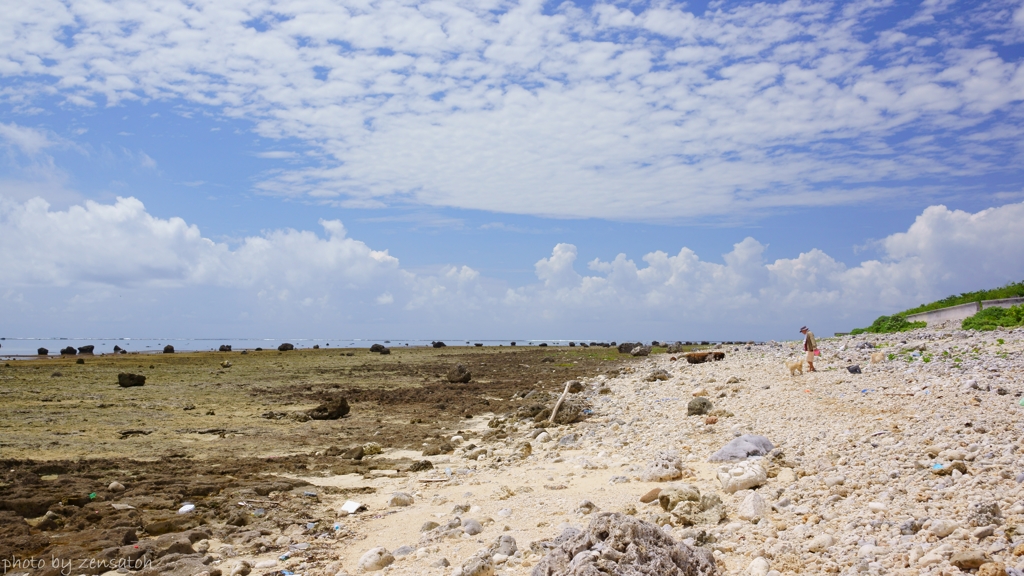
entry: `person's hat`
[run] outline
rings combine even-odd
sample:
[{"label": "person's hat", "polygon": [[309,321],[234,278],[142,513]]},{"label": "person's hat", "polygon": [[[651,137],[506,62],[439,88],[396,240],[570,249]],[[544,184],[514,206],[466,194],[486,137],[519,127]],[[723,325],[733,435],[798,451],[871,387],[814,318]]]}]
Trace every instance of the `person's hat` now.
[{"label": "person's hat", "polygon": [[807,326],[802,326],[799,331],[802,332],[808,330]]}]

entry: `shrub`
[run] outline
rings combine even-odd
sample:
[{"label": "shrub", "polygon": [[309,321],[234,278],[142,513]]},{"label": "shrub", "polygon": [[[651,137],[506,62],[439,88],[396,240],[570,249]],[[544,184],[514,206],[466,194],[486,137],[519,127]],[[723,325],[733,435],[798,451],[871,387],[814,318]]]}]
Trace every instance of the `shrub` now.
[{"label": "shrub", "polygon": [[1015,327],[1024,325],[1024,305],[1018,305],[1008,308],[1001,308],[995,307],[983,309],[974,315],[962,321],[962,328],[983,331],[988,331],[993,330],[998,327]]},{"label": "shrub", "polygon": [[896,314],[892,316],[881,316],[874,321],[869,327],[856,329],[850,332],[851,334],[872,333],[891,333],[902,332],[925,327],[927,322],[908,322],[903,314]]}]

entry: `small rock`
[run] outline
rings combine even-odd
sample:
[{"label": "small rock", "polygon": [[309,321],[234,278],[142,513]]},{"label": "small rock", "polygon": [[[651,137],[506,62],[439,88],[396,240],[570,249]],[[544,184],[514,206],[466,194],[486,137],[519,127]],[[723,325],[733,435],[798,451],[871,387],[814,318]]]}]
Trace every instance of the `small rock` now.
[{"label": "small rock", "polygon": [[412,463],[409,468],[409,472],[416,472],[433,469],[433,463],[428,460],[421,460]]},{"label": "small rock", "polygon": [[510,535],[501,535],[491,547],[494,553],[498,554],[502,554],[506,556],[512,556],[519,550],[515,538]]},{"label": "small rock", "polygon": [[966,551],[954,554],[949,560],[950,564],[962,570],[971,570],[980,568],[982,564],[989,563],[990,559],[984,552],[978,551]]},{"label": "small rock", "polygon": [[770,563],[763,557],[760,556],[751,561],[747,568],[747,576],[767,576],[770,569]]},{"label": "small rock", "polygon": [[834,545],[835,541],[833,536],[829,534],[820,534],[811,540],[808,546],[808,550],[812,552],[824,552],[830,547]]},{"label": "small rock", "polygon": [[958,525],[954,522],[949,520],[940,519],[936,520],[933,520],[928,529],[932,533],[939,538],[944,538],[957,529]]},{"label": "small rock", "polygon": [[711,411],[713,408],[712,402],[705,397],[699,396],[689,402],[687,408],[687,416],[698,415],[704,415]]},{"label": "small rock", "polygon": [[413,496],[407,493],[401,492],[397,492],[392,494],[387,503],[388,507],[404,507],[412,505],[414,502]]},{"label": "small rock", "polygon": [[307,413],[312,420],[336,420],[345,416],[351,411],[347,400],[343,397],[337,397],[331,399],[308,411]]},{"label": "small rock", "polygon": [[417,550],[413,547],[408,545],[403,545],[393,551],[392,555],[396,557],[402,557],[407,556]]},{"label": "small rock", "polygon": [[421,525],[420,532],[428,532],[438,527],[440,525],[434,521],[427,521]]},{"label": "small rock", "polygon": [[110,492],[119,493],[125,491],[125,486],[118,481],[114,481],[109,484],[108,489]]},{"label": "small rock", "polygon": [[462,364],[457,364],[449,370],[447,374],[447,380],[452,383],[467,383],[471,381],[472,375],[470,371]]},{"label": "small rock", "polygon": [[471,536],[479,534],[484,530],[480,522],[474,519],[466,519],[462,521],[462,527],[465,533]]},{"label": "small rock", "polygon": [[653,502],[659,498],[660,493],[662,489],[660,488],[654,488],[640,497],[640,502],[645,504]]},{"label": "small rock", "polygon": [[343,452],[340,457],[345,459],[360,460],[364,457],[364,450],[363,446],[355,446]]},{"label": "small rock", "polygon": [[776,447],[766,437],[758,435],[743,435],[731,441],[711,456],[708,461],[713,462],[743,460],[752,456],[763,456],[767,454]]},{"label": "small rock", "polygon": [[462,576],[492,576],[494,573],[494,565],[490,554],[484,553],[472,556],[467,562],[462,565],[461,570]]},{"label": "small rock", "polygon": [[171,345],[166,345],[163,349],[163,353],[167,354],[174,353],[175,351],[174,347]]},{"label": "small rock", "polygon": [[128,373],[118,373],[118,385],[121,387],[131,387],[142,386],[145,384],[146,378],[144,375],[140,375]]},{"label": "small rock", "polygon": [[868,502],[868,509],[872,512],[882,512],[886,510],[886,506],[884,503],[876,502]]},{"label": "small rock", "polygon": [[777,474],[776,479],[780,482],[784,484],[790,484],[796,481],[796,475],[794,470],[790,468],[781,468]]},{"label": "small rock", "polygon": [[658,369],[653,371],[645,377],[645,381],[649,382],[660,381],[665,381],[670,378],[670,374],[666,370],[662,369]]},{"label": "small rock", "polygon": [[235,565],[230,572],[230,576],[247,576],[251,572],[252,566],[250,562],[246,560],[242,560]]},{"label": "small rock", "polygon": [[767,480],[767,473],[759,463],[751,461],[745,461],[732,466],[726,466],[720,467],[717,476],[722,485],[723,491],[730,494],[743,489],[749,489],[764,484]]},{"label": "small rock", "polygon": [[286,351],[290,351],[294,350],[294,345],[290,343],[283,343],[278,346],[278,351],[282,352]]},{"label": "small rock", "polygon": [[844,484],[846,480],[845,476],[838,475],[836,476],[830,476],[825,478],[824,481],[825,485],[830,488],[836,486],[840,486]]},{"label": "small rock", "polygon": [[760,518],[766,518],[770,508],[760,495],[756,492],[752,492],[744,498],[737,511],[737,517],[743,520],[750,521]]},{"label": "small rock", "polygon": [[[1005,564],[1000,562],[989,562],[980,566],[976,576],[1009,576]],[[1015,575],[1020,574],[1022,570],[1019,569],[1015,570]]]},{"label": "small rock", "polygon": [[392,564],[395,560],[394,556],[384,547],[376,547],[366,552],[360,559],[358,563],[358,569],[363,572],[379,571]]}]

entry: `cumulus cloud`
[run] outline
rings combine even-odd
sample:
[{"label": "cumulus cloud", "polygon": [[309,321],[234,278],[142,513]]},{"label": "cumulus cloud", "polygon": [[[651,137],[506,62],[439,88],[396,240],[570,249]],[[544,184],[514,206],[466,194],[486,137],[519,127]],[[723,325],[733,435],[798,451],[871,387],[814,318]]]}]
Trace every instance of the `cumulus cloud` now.
[{"label": "cumulus cloud", "polygon": [[[753,238],[744,238],[719,259],[703,258],[685,246],[674,254],[654,250],[636,261],[623,253],[577,266],[578,247],[563,242],[535,263],[536,282],[513,287],[464,265],[450,264],[433,271],[409,271],[394,256],[348,237],[342,222],[321,219],[322,234],[289,229],[268,231],[231,245],[205,238],[197,227],[179,218],[156,218],[135,198],[120,198],[112,204],[91,203],[53,211],[41,198],[22,203],[0,199],[0,252],[6,256],[0,282],[0,309],[13,319],[19,309],[35,322],[40,315],[25,313],[59,303],[83,319],[81,308],[120,312],[129,301],[137,311],[118,324],[125,331],[137,330],[139,319],[164,313],[168,301],[181,302],[182,316],[199,316],[219,326],[229,318],[271,315],[278,330],[306,330],[310,325],[371,330],[389,327],[404,336],[432,338],[441,329],[495,337],[543,331],[553,337],[622,338],[768,338],[788,335],[785,326],[814,325],[823,333],[864,325],[875,317],[961,291],[997,286],[1024,276],[1024,202],[971,213],[935,206],[925,209],[907,229],[873,243],[881,257],[848,266],[817,249],[772,261],[765,260],[765,246]],[[166,323],[184,322],[183,318],[169,317]]]},{"label": "cumulus cloud", "polygon": [[[835,205],[908,191],[881,189],[896,183],[930,184],[949,192],[952,177],[1019,171],[1016,148],[1024,131],[1019,106],[1024,90],[1021,60],[1003,47],[1019,41],[1020,4],[999,0],[980,2],[923,2],[912,10],[887,2],[817,2],[745,3],[696,14],[679,3],[650,2],[593,4],[446,0],[441,2],[288,0],[226,4],[213,11],[200,2],[117,0],[104,4],[42,0],[10,11],[0,24],[0,70],[12,99],[26,101],[58,94],[73,106],[180,99],[214,114],[253,121],[260,136],[303,142],[324,161],[270,173],[256,186],[266,194],[297,195],[345,206],[380,206],[399,201],[549,216],[644,220],[685,218],[795,205]],[[263,158],[285,158],[292,153],[263,151]]]},{"label": "cumulus cloud", "polygon": [[204,238],[197,227],[175,217],[164,219],[152,216],[137,198],[118,198],[114,204],[89,203],[54,212],[42,198],[20,203],[0,199],[0,250],[11,256],[5,266],[4,283],[10,286],[68,286],[97,285],[136,288],[200,285],[263,290],[281,294],[370,287],[383,278],[391,279],[398,270],[398,260],[384,251],[372,250],[363,243],[346,237],[346,231],[339,220],[320,220],[326,239],[310,231],[276,230],[254,237],[247,237],[236,248]]},{"label": "cumulus cloud", "polygon": [[770,326],[818,322],[839,328],[851,328],[879,314],[888,314],[948,295],[964,291],[998,286],[1024,277],[1024,204],[1011,204],[973,214],[940,206],[927,207],[906,232],[896,233],[876,243],[883,257],[850,267],[815,249],[791,258],[766,261],[763,256],[765,246],[749,237],[734,245],[720,263],[702,260],[691,250],[683,247],[675,256],[660,251],[644,254],[642,267],[622,254],[607,262],[595,259],[587,267],[598,274],[582,276],[573,271],[577,247],[563,243],[555,247],[551,257],[537,261],[537,277],[544,283],[520,288],[512,292],[509,301],[528,303],[546,311],[548,315],[571,323],[592,310],[602,310],[602,320],[625,326],[632,322],[655,325],[674,321],[700,329],[698,333],[716,332],[725,339]]}]

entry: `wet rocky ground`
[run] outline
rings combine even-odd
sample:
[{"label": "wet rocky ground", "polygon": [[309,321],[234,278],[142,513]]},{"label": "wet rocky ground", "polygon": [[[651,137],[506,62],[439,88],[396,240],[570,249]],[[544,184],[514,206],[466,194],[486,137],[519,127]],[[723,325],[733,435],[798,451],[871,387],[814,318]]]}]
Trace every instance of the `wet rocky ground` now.
[{"label": "wet rocky ground", "polygon": [[[332,530],[334,518],[309,510],[323,498],[374,492],[373,487],[315,487],[300,476],[399,477],[406,475],[426,444],[439,453],[452,450],[446,439],[478,414],[510,411],[527,402],[521,397],[559,388],[565,379],[615,372],[620,354],[609,348],[450,348],[437,349],[396,349],[386,355],[360,350],[313,350],[84,356],[6,362],[0,369],[0,556],[5,572],[99,574],[112,567],[167,566],[195,556],[195,544],[211,539],[264,541],[266,528],[245,529],[269,521],[275,526],[314,526],[305,530]],[[343,398],[350,412],[338,419],[312,419],[310,411]],[[446,371],[461,363],[473,374],[469,383],[449,383]],[[143,386],[122,387],[117,384],[121,372],[147,376]],[[178,514],[189,503],[196,511]],[[366,452],[357,460],[351,449]]]}]

